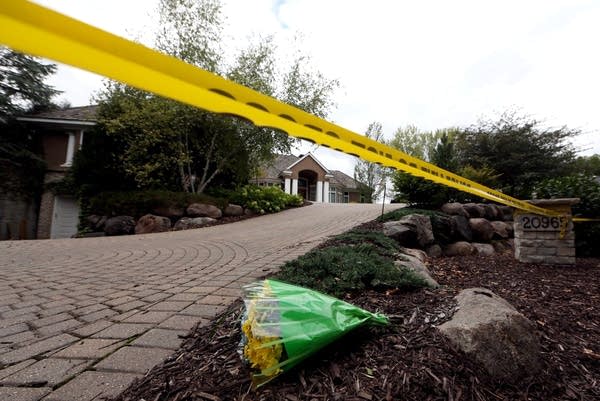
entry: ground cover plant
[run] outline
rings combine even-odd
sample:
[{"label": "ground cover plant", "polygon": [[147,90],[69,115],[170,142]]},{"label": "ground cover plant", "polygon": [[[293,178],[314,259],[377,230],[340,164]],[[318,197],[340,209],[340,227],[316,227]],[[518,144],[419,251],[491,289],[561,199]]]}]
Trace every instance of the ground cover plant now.
[{"label": "ground cover plant", "polygon": [[[116,399],[120,401],[147,400],[165,401],[186,400],[279,400],[283,401],[344,400],[356,401],[373,400],[592,400],[600,399],[600,310],[594,306],[600,302],[600,259],[581,259],[575,267],[561,268],[519,263],[508,253],[489,258],[478,256],[437,259],[429,265],[433,276],[443,287],[438,290],[425,289],[409,290],[401,288],[381,291],[371,288],[344,292],[342,298],[364,309],[386,313],[392,323],[388,326],[357,330],[323,350],[295,369],[256,391],[252,390],[248,373],[238,357],[242,304],[241,299],[207,325],[200,325],[193,329],[182,348],[164,363],[146,375]],[[543,369],[538,376],[526,379],[521,385],[510,385],[495,381],[479,366],[455,348],[437,331],[436,326],[448,320],[455,309],[454,295],[468,287],[486,287],[507,300],[536,325],[542,347]],[[381,229],[381,223],[368,223],[357,230],[331,239],[329,243],[333,248],[352,247],[359,235],[378,240],[368,232]]]}]

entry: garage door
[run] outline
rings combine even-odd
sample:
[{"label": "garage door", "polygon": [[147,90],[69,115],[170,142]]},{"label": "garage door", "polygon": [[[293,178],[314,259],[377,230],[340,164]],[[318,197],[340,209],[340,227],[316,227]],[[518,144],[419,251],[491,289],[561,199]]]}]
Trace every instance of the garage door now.
[{"label": "garage door", "polygon": [[55,196],[51,232],[50,236],[52,239],[59,238],[69,238],[77,233],[77,229],[79,213],[79,207],[75,198],[63,196]]}]

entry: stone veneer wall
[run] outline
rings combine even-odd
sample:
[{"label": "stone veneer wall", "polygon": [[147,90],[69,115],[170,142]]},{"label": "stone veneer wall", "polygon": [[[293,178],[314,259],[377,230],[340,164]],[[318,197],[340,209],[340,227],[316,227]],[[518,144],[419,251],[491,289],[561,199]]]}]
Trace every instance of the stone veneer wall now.
[{"label": "stone veneer wall", "polygon": [[553,199],[530,201],[537,206],[561,212],[567,217],[568,223],[564,232],[561,231],[560,217],[551,218],[530,213],[516,213],[514,221],[515,243],[515,258],[522,262],[540,263],[554,265],[572,265],[576,264],[575,241],[571,211],[571,205],[577,203],[579,199]]}]

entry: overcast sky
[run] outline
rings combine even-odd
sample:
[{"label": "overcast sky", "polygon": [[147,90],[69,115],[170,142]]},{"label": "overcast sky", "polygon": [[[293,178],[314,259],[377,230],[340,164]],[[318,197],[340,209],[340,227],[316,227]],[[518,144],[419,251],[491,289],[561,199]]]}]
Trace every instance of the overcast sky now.
[{"label": "overcast sky", "polygon": [[[473,124],[481,117],[495,116],[508,109],[517,109],[552,126],[564,125],[580,129],[585,133],[575,142],[583,154],[600,153],[600,53],[597,48],[600,35],[600,1],[591,0],[499,1],[423,0],[419,1],[285,0],[223,0],[228,48],[243,48],[253,34],[274,34],[283,47],[298,32],[303,33],[302,50],[313,57],[313,65],[329,77],[338,79],[342,86],[335,95],[336,107],[329,119],[335,123],[362,134],[371,121],[380,121],[388,138],[398,127],[413,124],[424,130]],[[38,0],[39,3],[116,34],[151,45],[156,23],[156,0]],[[62,65],[51,83],[64,92],[63,98],[75,106],[89,104],[91,94],[101,87],[101,77]],[[352,175],[354,158],[319,148],[316,153],[326,166]]]}]

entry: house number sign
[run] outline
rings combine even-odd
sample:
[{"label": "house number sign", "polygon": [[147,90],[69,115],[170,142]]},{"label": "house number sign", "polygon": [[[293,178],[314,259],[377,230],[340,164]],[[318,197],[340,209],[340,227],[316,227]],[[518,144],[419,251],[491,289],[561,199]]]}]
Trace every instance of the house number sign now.
[{"label": "house number sign", "polygon": [[561,227],[566,223],[566,216],[552,217],[542,216],[534,214],[523,214],[518,217],[523,231],[561,231]]}]

